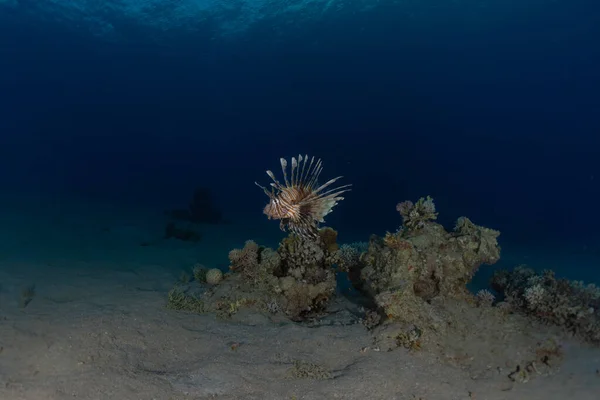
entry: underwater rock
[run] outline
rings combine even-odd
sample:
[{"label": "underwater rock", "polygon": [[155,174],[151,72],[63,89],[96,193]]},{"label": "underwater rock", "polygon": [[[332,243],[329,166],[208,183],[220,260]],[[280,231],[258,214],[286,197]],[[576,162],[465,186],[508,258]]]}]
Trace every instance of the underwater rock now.
[{"label": "underwater rock", "polygon": [[204,283],[207,281],[206,277],[208,270],[210,269],[199,263],[198,263],[193,266],[192,273],[194,278],[197,282]]},{"label": "underwater rock", "polygon": [[[483,264],[494,264],[500,258],[500,249],[497,242],[498,231],[475,225],[463,216],[463,225],[458,226],[453,232],[446,232],[442,226],[433,222],[426,222],[418,232],[414,232],[401,230],[394,234],[389,233],[383,238],[373,236],[370,241],[368,251],[361,256],[361,263],[354,268],[360,268],[360,279],[354,279],[355,287],[371,296],[375,296],[387,291],[404,290],[413,291],[416,296],[428,301],[437,296],[456,296],[461,297],[467,294],[466,284],[470,281],[477,269]],[[353,276],[359,277],[355,270]]]},{"label": "underwater rock", "polygon": [[167,300],[166,307],[173,310],[197,313],[201,313],[205,312],[205,306],[203,301],[201,295],[191,292],[188,287],[181,285],[177,285],[172,289],[170,290],[167,296]]},{"label": "underwater rock", "polygon": [[389,319],[416,325],[419,329],[425,326],[441,329],[445,323],[442,315],[436,317],[435,304],[440,303],[449,298],[453,298],[474,303],[474,297],[468,292],[466,285],[480,266],[497,262],[500,256],[500,249],[497,242],[498,231],[476,225],[465,217],[460,217],[453,232],[447,232],[444,227],[433,221],[437,215],[431,198],[421,199],[415,204],[408,202],[401,203],[398,207],[405,223],[411,221],[410,226],[393,233],[387,233],[383,238],[372,235],[367,251],[361,254],[359,263],[354,263],[348,270],[350,278],[355,288],[374,300],[377,305]]},{"label": "underwater rock", "polygon": [[207,292],[203,299],[207,310],[212,310],[221,315],[233,315],[242,307],[251,306],[258,310],[272,314],[282,314],[295,321],[305,320],[324,311],[330,300],[335,294],[336,281],[333,267],[337,249],[336,232],[329,228],[319,229],[319,235],[315,241],[292,234],[283,239],[277,250],[259,246],[256,242],[249,240],[242,249],[234,249],[229,254],[231,272],[225,275],[223,281],[216,287]]},{"label": "underwater rock", "polygon": [[223,274],[221,270],[216,268],[212,268],[214,269],[211,269],[206,272],[205,279],[206,283],[207,283],[211,285],[215,285],[221,282],[223,278]]},{"label": "underwater rock", "polygon": [[542,322],[560,326],[570,333],[574,334],[594,344],[600,344],[600,288],[592,284],[586,285],[582,282],[556,278],[554,272],[549,270],[538,273],[532,269],[525,266],[518,266],[512,271],[501,270],[496,272],[492,279],[492,286],[495,290],[504,295],[505,301],[515,310]]}]

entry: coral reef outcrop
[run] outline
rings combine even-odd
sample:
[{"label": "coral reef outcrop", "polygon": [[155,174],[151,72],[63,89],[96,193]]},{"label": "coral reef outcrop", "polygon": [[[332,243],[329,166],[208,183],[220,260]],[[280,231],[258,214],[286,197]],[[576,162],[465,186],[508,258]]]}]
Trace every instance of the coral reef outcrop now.
[{"label": "coral reef outcrop", "polygon": [[559,326],[589,342],[600,345],[600,288],[592,284],[586,285],[582,282],[556,278],[554,272],[548,270],[538,273],[532,269],[525,266],[520,266],[511,271],[503,270],[497,271],[492,279],[492,287],[504,296],[504,302],[508,304],[511,309],[532,317],[542,322]]},{"label": "coral reef outcrop", "polygon": [[[233,249],[229,254],[230,271],[216,284],[206,289],[199,298],[203,304],[203,311],[213,311],[220,315],[231,315],[246,306],[274,314],[281,314],[293,320],[298,321],[314,316],[323,311],[335,293],[336,283],[334,265],[338,248],[336,241],[338,233],[330,228],[321,228],[317,240],[312,240],[292,234],[283,239],[277,250],[261,246],[251,240],[247,241],[242,249]],[[209,275],[205,275],[208,282]]]},{"label": "coral reef outcrop", "polygon": [[404,225],[395,233],[387,233],[384,237],[372,236],[366,252],[362,253],[358,262],[345,264],[354,287],[374,300],[378,308],[390,319],[412,325],[411,332],[421,331],[425,328],[443,329],[446,319],[440,314],[438,305],[450,298],[474,302],[474,296],[468,292],[466,286],[480,266],[497,262],[500,256],[500,250],[497,240],[500,233],[495,230],[476,225],[465,217],[459,218],[453,231],[447,232],[442,225],[435,222],[437,214],[433,200],[429,197],[420,199],[417,203],[408,202],[400,203],[397,208],[403,219]]},{"label": "coral reef outcrop", "polygon": [[[210,277],[215,271],[198,264],[192,273],[199,284],[182,281],[169,293],[167,308],[213,314],[221,317],[235,317],[236,321],[254,324],[267,321],[278,323],[303,322],[311,326],[362,324],[370,332],[372,343],[360,351],[423,351],[434,353],[436,358],[465,369],[476,379],[504,375],[508,389],[514,384],[526,382],[536,376],[552,374],[561,362],[563,351],[560,328],[554,327],[539,328],[541,321],[561,325],[591,341],[598,341],[598,311],[600,307],[600,292],[596,287],[556,280],[550,272],[540,275],[526,269],[496,274],[493,288],[506,298],[498,303],[495,293],[484,289],[473,295],[466,287],[481,264],[495,264],[499,259],[498,231],[477,225],[465,217],[459,218],[453,230],[448,231],[436,221],[437,213],[433,199],[426,197],[417,201],[400,203],[397,207],[403,222],[401,228],[382,237],[372,236],[369,241],[338,245],[337,232],[330,228],[319,229],[316,238],[290,234],[281,241],[277,249],[262,246],[249,239],[242,248],[231,250],[229,254],[230,270],[217,280]],[[336,292],[336,272],[347,272],[353,288],[346,296],[335,296],[345,290],[343,286]],[[303,365],[296,374],[303,376],[309,373]]]}]

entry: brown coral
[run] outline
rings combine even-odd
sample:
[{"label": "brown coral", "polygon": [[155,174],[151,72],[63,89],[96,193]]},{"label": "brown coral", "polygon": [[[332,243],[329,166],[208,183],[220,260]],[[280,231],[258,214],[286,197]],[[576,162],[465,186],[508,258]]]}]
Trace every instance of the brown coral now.
[{"label": "brown coral", "polygon": [[425,198],[420,198],[415,204],[411,201],[405,201],[397,204],[396,209],[401,215],[403,220],[403,226],[409,230],[414,230],[423,228],[426,222],[436,220],[438,215],[433,199],[429,195]]},{"label": "brown coral", "polygon": [[233,271],[242,271],[256,268],[258,261],[258,255],[259,247],[257,243],[249,239],[245,244],[245,246],[241,249],[234,249],[229,252],[230,268]]},{"label": "brown coral", "polygon": [[421,210],[410,225],[415,229],[418,220],[419,229],[401,230],[394,234],[388,233],[383,239],[373,235],[369,244],[369,249],[362,257],[362,265],[358,265],[359,271],[351,271],[350,275],[356,288],[373,298],[386,314],[392,318],[408,320],[413,319],[409,314],[415,314],[415,304],[422,304],[438,297],[445,298],[452,297],[464,299],[472,297],[465,287],[481,264],[493,264],[499,259],[500,251],[497,241],[498,231],[475,225],[465,217],[461,218],[454,232],[448,232],[439,224],[432,221],[434,214],[433,201],[428,198],[419,200],[418,205],[398,207],[404,210]]},{"label": "brown coral", "polygon": [[329,227],[318,230],[317,240],[313,240],[293,234],[283,239],[277,250],[258,246],[254,241],[247,241],[243,249],[233,249],[229,255],[231,265],[230,269],[233,273],[229,279],[239,283],[228,287],[237,293],[225,293],[222,288],[218,294],[219,298],[237,298],[243,291],[247,297],[258,298],[253,304],[270,305],[267,311],[280,310],[293,320],[300,320],[323,310],[335,292],[336,280],[333,268],[338,248],[336,240],[338,233]]},{"label": "brown coral", "polygon": [[600,344],[600,289],[594,285],[586,285],[580,282],[556,278],[553,271],[546,270],[539,274],[532,269],[525,266],[519,266],[510,272],[505,270],[497,271],[492,280],[493,288],[504,295],[508,303],[515,309],[542,322],[559,326],[571,333],[575,334],[592,343]]}]

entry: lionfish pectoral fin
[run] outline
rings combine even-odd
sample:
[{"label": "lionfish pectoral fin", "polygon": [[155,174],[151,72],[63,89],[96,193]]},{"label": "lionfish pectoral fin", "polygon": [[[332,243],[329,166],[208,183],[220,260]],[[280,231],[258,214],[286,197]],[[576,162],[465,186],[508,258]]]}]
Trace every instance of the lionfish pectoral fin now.
[{"label": "lionfish pectoral fin", "polygon": [[315,211],[308,205],[304,207],[301,207],[301,211],[296,219],[290,221],[290,229],[300,236],[313,239],[317,236],[318,232],[317,221],[315,221],[313,213]]},{"label": "lionfish pectoral fin", "polygon": [[280,222],[280,230],[284,232],[286,232],[290,224],[289,225],[289,220],[285,219],[281,219]]},{"label": "lionfish pectoral fin", "polygon": [[[314,192],[308,196],[300,203],[301,205],[313,203],[317,201],[325,201],[330,198],[336,198],[341,194],[345,192],[350,191],[351,184],[347,184],[339,187],[333,188],[325,192],[321,193]],[[344,198],[339,198],[342,199]]]},{"label": "lionfish pectoral fin", "polygon": [[338,177],[331,179],[325,183],[314,190],[315,195],[316,194],[320,192],[324,189],[336,182],[338,180],[344,177],[342,176],[338,176]]},{"label": "lionfish pectoral fin", "polygon": [[347,184],[339,187],[333,188],[317,195],[318,198],[329,198],[336,197],[343,193],[350,191],[351,184]]}]

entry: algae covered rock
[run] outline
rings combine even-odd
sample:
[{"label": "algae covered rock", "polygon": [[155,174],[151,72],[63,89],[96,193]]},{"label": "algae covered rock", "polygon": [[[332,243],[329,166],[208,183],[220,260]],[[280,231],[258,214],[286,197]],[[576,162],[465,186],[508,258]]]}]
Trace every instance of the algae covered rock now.
[{"label": "algae covered rock", "polygon": [[496,272],[492,280],[492,287],[504,296],[506,301],[513,309],[542,322],[558,326],[594,344],[600,344],[600,288],[592,284],[586,284],[582,282],[556,278],[554,272],[547,270],[539,273],[532,269],[525,266],[519,266],[512,271],[501,270]]},{"label": "algae covered rock", "polygon": [[[454,230],[449,232],[436,222],[437,213],[432,199],[428,197],[415,203],[401,203],[398,208],[406,225],[394,233],[387,233],[384,237],[372,236],[369,242],[337,246],[337,232],[330,228],[319,229],[317,238],[308,238],[290,234],[282,240],[276,250],[262,246],[249,239],[242,248],[231,250],[229,254],[230,272],[224,278],[217,269],[215,281],[222,283],[210,287],[202,296],[203,309],[231,316],[249,305],[270,314],[281,314],[297,322],[323,314],[336,292],[336,269],[347,272],[354,287],[367,296],[377,307],[378,316],[386,316],[392,320],[412,324],[418,329],[442,329],[445,317],[436,311],[435,305],[448,298],[466,300],[475,304],[475,299],[465,287],[481,264],[492,264],[499,259],[500,251],[497,241],[498,231],[476,225],[465,217],[459,219]],[[210,271],[198,273],[208,284],[213,282]]]},{"label": "algae covered rock", "polygon": [[[229,254],[230,268],[231,273],[224,281],[225,285],[207,293],[204,299],[210,309],[218,310],[223,308],[223,303],[229,304],[232,311],[245,306],[253,306],[260,310],[275,314],[280,312],[293,320],[301,320],[323,311],[335,292],[336,283],[334,265],[338,248],[336,240],[338,233],[329,228],[323,228],[316,239],[306,238],[291,234],[282,240],[277,250],[261,246],[251,240],[247,241],[242,249],[233,249]],[[206,281],[210,280],[208,271]]]},{"label": "algae covered rock", "polygon": [[206,281],[206,275],[209,269],[198,262],[194,267],[193,266],[192,273],[193,275],[195,280],[201,283],[207,282]]},{"label": "algae covered rock", "polygon": [[205,277],[206,283],[210,284],[211,285],[215,285],[221,282],[223,278],[223,274],[221,270],[217,268],[214,268],[207,271]]},{"label": "algae covered rock", "polygon": [[466,285],[481,265],[495,263],[500,258],[500,250],[497,240],[500,233],[495,230],[476,225],[464,216],[458,219],[455,229],[449,233],[443,226],[435,222],[437,215],[431,198],[420,200],[415,204],[409,202],[401,203],[398,207],[405,223],[410,225],[400,229],[395,233],[387,233],[384,237],[372,236],[367,251],[361,255],[361,262],[348,272],[355,288],[372,298],[389,318],[418,324],[420,316],[427,319],[430,325],[432,311],[427,309],[432,300],[438,298],[452,298],[472,300],[472,295],[468,292]]}]

